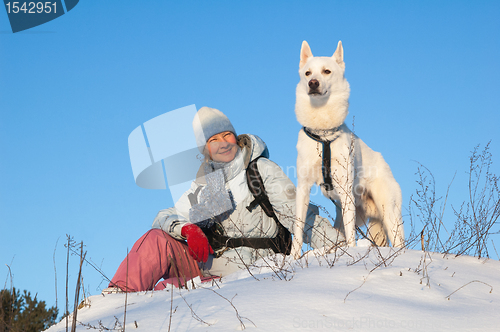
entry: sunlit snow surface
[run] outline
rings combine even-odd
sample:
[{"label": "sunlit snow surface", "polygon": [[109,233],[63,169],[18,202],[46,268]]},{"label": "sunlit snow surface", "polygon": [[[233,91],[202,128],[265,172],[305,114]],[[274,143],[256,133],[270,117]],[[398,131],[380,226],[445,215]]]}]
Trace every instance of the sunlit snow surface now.
[{"label": "sunlit snow surface", "polygon": [[[367,331],[375,330],[414,331],[497,331],[500,325],[500,261],[464,257],[457,257],[411,250],[398,250],[390,248],[356,247],[337,251],[326,255],[319,251],[312,251],[299,261],[287,259],[283,261],[281,256],[258,262],[261,267],[253,267],[222,279],[215,284],[203,284],[195,289],[170,290],[123,294],[95,295],[88,298],[89,304],[78,311],[77,318],[78,324],[77,331],[114,329],[121,330],[125,319],[125,331],[229,331],[246,329],[250,331],[265,331],[344,330]],[[66,321],[64,320],[47,331],[66,331]],[[125,317],[125,300],[127,304]]]}]

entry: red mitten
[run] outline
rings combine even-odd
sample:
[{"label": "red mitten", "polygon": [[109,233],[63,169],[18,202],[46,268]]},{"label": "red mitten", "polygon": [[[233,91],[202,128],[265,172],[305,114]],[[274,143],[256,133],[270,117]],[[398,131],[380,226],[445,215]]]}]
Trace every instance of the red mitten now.
[{"label": "red mitten", "polygon": [[208,258],[209,253],[213,254],[214,252],[209,243],[207,238],[201,229],[197,226],[193,224],[188,223],[182,227],[181,231],[181,235],[186,238],[189,249],[190,255],[197,261],[202,262],[206,262]]}]

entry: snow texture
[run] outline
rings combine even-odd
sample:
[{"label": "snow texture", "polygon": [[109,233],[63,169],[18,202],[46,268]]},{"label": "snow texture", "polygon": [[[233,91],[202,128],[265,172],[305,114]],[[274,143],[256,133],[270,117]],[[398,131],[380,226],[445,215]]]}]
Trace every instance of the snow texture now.
[{"label": "snow texture", "polygon": [[[319,251],[311,251],[297,262],[280,256],[259,261],[260,266],[255,266],[224,278],[216,283],[205,283],[193,289],[168,289],[163,291],[122,294],[97,295],[86,298],[87,305],[78,311],[77,318],[78,324],[77,331],[114,329],[121,330],[126,306],[125,331],[236,331],[244,329],[251,331],[320,331],[343,330],[366,331],[498,331],[500,323],[500,262],[465,256],[461,257],[403,249],[363,247],[343,248],[327,255]],[[64,320],[47,330],[51,332],[66,331],[66,324]]]}]

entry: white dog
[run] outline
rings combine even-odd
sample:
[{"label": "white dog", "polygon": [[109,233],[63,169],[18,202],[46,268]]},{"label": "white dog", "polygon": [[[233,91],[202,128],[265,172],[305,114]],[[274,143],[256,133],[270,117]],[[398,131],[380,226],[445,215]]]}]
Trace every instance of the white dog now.
[{"label": "white dog", "polygon": [[299,133],[297,147],[298,152],[297,163],[298,184],[296,203],[296,215],[298,220],[294,227],[294,236],[292,255],[296,258],[300,257],[303,240],[302,236],[311,187],[316,184],[321,186],[323,194],[332,200],[340,203],[338,207],[336,226],[345,232],[347,246],[355,246],[355,238],[356,226],[365,225],[369,219],[368,236],[375,245],[387,246],[389,240],[395,248],[404,246],[404,233],[401,214],[401,190],[390,169],[380,153],[374,151],[348,129],[344,122],[348,112],[349,85],[344,76],[345,69],[342,44],[339,40],[337,49],[332,57],[314,57],[308,44],[305,40],[301,49],[299,69],[300,80],[296,90],[296,106],[295,111],[298,122],[304,127]]}]

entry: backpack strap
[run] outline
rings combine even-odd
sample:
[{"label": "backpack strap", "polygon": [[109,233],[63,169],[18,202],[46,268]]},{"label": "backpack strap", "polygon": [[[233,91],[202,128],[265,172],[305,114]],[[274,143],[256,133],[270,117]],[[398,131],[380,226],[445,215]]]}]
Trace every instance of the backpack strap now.
[{"label": "backpack strap", "polygon": [[275,239],[275,245],[279,248],[279,252],[287,255],[290,254],[291,250],[292,239],[290,231],[283,226],[276,215],[265,189],[263,181],[261,177],[257,165],[257,161],[263,156],[260,156],[250,162],[247,168],[246,173],[248,187],[255,199],[246,207],[250,212],[258,205],[260,205],[265,214],[269,217],[274,219],[278,229],[278,233]]},{"label": "backpack strap", "polygon": [[274,210],[270,202],[265,189],[263,181],[261,177],[257,165],[257,161],[262,157],[258,157],[250,162],[248,166],[246,171],[246,175],[248,187],[255,199],[246,208],[251,212],[259,204],[267,216],[276,220],[277,220]]},{"label": "backpack strap", "polygon": [[[225,235],[223,227],[217,221],[209,229],[202,229],[208,239],[211,246],[216,253],[216,258],[225,251],[217,252],[223,248],[235,248],[243,246],[250,247],[254,249],[270,249],[277,253],[289,255],[291,251],[292,239],[291,233],[279,222],[265,189],[264,184],[259,172],[257,165],[257,160],[262,157],[258,157],[250,162],[246,171],[246,175],[248,187],[254,198],[254,200],[246,207],[250,212],[258,205],[260,205],[265,214],[276,222],[278,233],[274,238],[231,238]],[[188,195],[189,200],[192,206],[198,203],[197,197],[202,187],[198,187],[195,192]]]}]

